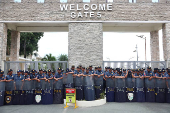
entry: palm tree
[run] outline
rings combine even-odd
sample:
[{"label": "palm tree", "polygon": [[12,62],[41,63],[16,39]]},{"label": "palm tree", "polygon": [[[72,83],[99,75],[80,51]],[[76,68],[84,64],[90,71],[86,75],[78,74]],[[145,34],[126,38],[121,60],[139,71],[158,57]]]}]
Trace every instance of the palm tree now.
[{"label": "palm tree", "polygon": [[51,52],[49,55],[47,54],[44,56],[45,57],[40,60],[44,61],[56,61],[57,60],[55,56],[52,56]]},{"label": "palm tree", "polygon": [[[68,61],[68,56],[66,54],[62,54],[58,56],[58,60],[61,61]],[[59,63],[59,67],[62,68],[63,67],[65,71],[65,68],[66,70],[67,65],[66,63],[66,67],[65,66],[64,68],[62,63]]]},{"label": "palm tree", "polygon": [[[55,56],[52,56],[51,52],[49,55],[47,54],[44,56],[45,57],[40,60],[44,61],[56,61],[57,60]],[[55,70],[55,66],[54,63],[49,64],[51,65],[51,69]],[[47,66],[47,64],[45,65]],[[46,67],[46,68],[47,68],[48,67]]]}]

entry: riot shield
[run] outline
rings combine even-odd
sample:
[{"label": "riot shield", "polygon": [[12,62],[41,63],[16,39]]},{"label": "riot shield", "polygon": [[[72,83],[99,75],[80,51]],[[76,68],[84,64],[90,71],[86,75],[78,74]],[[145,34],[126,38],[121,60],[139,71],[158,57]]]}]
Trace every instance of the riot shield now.
[{"label": "riot shield", "polygon": [[9,81],[11,82],[6,82],[5,85],[5,91],[6,89],[5,94],[5,104],[8,105],[12,105],[13,104],[13,100],[14,88],[14,81]]},{"label": "riot shield", "polygon": [[106,78],[106,96],[107,102],[114,102],[115,100],[115,78]]},{"label": "riot shield", "polygon": [[26,105],[34,104],[33,103],[33,98],[34,100],[33,91],[33,81],[31,81],[25,80],[24,83],[24,88],[23,88],[25,93],[24,100]]},{"label": "riot shield", "polygon": [[103,94],[103,76],[97,77],[99,76],[94,76],[95,92],[95,95],[96,99],[102,98],[101,97],[102,92]]},{"label": "riot shield", "polygon": [[156,82],[156,89],[155,90],[156,94],[155,92],[156,96],[156,102],[163,103],[165,102],[165,94],[166,80],[164,79],[158,79],[157,77]]},{"label": "riot shield", "polygon": [[145,102],[145,96],[144,83],[144,79],[138,78],[136,78],[136,101],[139,102]]},{"label": "riot shield", "polygon": [[75,73],[69,73],[66,75],[67,74],[63,74],[63,77],[64,81],[63,79],[64,85],[63,83],[64,87],[64,100],[66,98],[66,94],[65,89],[68,88],[74,88],[73,78],[73,74]]},{"label": "riot shield", "polygon": [[115,81],[116,92],[115,93],[115,101],[118,102],[126,102],[126,94],[125,83],[125,79],[123,78],[116,78]]},{"label": "riot shield", "polygon": [[155,102],[155,78],[152,78],[150,81],[149,78],[145,78],[145,91],[146,99],[145,97],[147,103],[148,102]]},{"label": "riot shield", "polygon": [[4,103],[4,99],[5,91],[5,82],[1,82],[0,80],[0,105],[1,107]]},{"label": "riot shield", "polygon": [[84,93],[85,99],[86,101],[90,101],[95,100],[95,91],[94,87],[93,76],[87,76],[83,78],[85,79],[84,82],[85,82],[84,87]]},{"label": "riot shield", "polygon": [[53,78],[52,80],[46,81],[46,88],[44,90],[43,97],[42,95],[43,101],[42,103],[45,104],[53,104]]},{"label": "riot shield", "polygon": [[46,88],[46,84],[45,80],[40,80],[40,82],[36,81],[35,85],[36,83],[36,87],[33,93],[34,93],[34,98],[33,103],[36,104],[42,104],[43,101],[45,101],[43,97],[45,88]]},{"label": "riot shield", "polygon": [[166,82],[166,102],[169,103],[170,103],[170,79],[167,79]]},{"label": "riot shield", "polygon": [[83,100],[84,95],[83,94],[83,76],[78,77],[78,76],[75,77],[75,81],[74,84],[75,82],[76,96],[76,100]]},{"label": "riot shield", "polygon": [[20,80],[18,80],[14,82],[14,89],[15,87],[13,98],[13,105],[22,105],[23,103],[22,99],[24,98],[22,98],[23,96],[21,98],[21,95],[23,92],[22,93],[24,82]]},{"label": "riot shield", "polygon": [[53,102],[55,104],[63,104],[64,103],[63,98],[63,79],[60,79],[57,81],[54,80],[53,85],[54,89]]},{"label": "riot shield", "polygon": [[135,102],[136,101],[135,88],[135,78],[128,78],[124,79],[126,80],[125,84],[126,82],[126,101],[129,102]]}]

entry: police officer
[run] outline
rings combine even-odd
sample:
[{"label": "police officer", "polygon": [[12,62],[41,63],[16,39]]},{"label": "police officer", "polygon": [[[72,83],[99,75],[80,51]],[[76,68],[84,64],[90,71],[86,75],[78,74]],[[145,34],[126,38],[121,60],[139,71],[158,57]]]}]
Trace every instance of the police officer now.
[{"label": "police officer", "polygon": [[159,69],[158,71],[158,75],[157,73],[156,78],[161,79],[166,79],[166,75],[165,75],[161,72],[164,70]]},{"label": "police officer", "polygon": [[25,71],[24,75],[24,79],[30,81],[31,79],[30,80],[30,75],[28,75],[28,71]]},{"label": "police officer", "polygon": [[94,73],[96,73],[98,69],[98,67],[95,67],[95,69]]},{"label": "police officer", "polygon": [[167,79],[170,79],[170,69],[168,70],[166,75]]},{"label": "police officer", "polygon": [[78,75],[79,74],[81,74],[80,67],[78,66],[76,71],[73,73]]},{"label": "police officer", "polygon": [[24,70],[21,70],[21,76],[24,76]]},{"label": "police officer", "polygon": [[152,73],[151,68],[150,66],[146,68],[148,69],[145,71],[144,70],[144,74],[145,78],[149,78],[150,81],[153,77],[154,79],[153,75],[153,71]]},{"label": "police officer", "polygon": [[154,70],[153,75],[156,76],[158,75],[158,68],[154,68]]},{"label": "police officer", "polygon": [[83,77],[84,76],[85,76],[89,75],[90,77],[89,68],[87,67],[85,72],[84,73]]},{"label": "police officer", "polygon": [[24,78],[21,74],[21,70],[17,70],[17,75],[14,77],[14,81],[20,80],[24,81]]},{"label": "police officer", "polygon": [[74,72],[73,73],[75,72],[75,67],[76,66],[72,65],[70,72]]},{"label": "police officer", "polygon": [[115,68],[111,69],[113,70],[113,74],[116,75],[117,73]]},{"label": "police officer", "polygon": [[104,72],[105,75],[107,73],[107,69],[108,67],[106,65]]},{"label": "police officer", "polygon": [[8,70],[8,75],[6,77],[6,82],[9,82],[14,80],[13,70],[11,69]]},{"label": "police officer", "polygon": [[[17,74],[14,78],[14,84],[19,81],[24,81],[24,78],[21,74],[21,70],[19,70],[18,69]],[[16,87],[15,85],[15,89],[16,91]]]},{"label": "police officer", "polygon": [[58,68],[57,72],[54,78],[57,82],[59,79],[63,79],[63,74],[61,72],[61,68]]},{"label": "police officer", "polygon": [[123,73],[122,73],[125,77],[126,73],[126,69],[123,69]]},{"label": "police officer", "polygon": [[102,71],[101,66],[98,66],[98,69],[94,75],[98,75],[98,77],[103,76],[104,76],[104,72]]},{"label": "police officer", "polygon": [[53,77],[55,76],[55,71],[52,71]]},{"label": "police officer", "polygon": [[42,68],[41,70],[40,68],[39,73],[37,76],[38,82],[40,82],[40,80],[46,80],[46,74],[44,74]]},{"label": "police officer", "polygon": [[162,75],[165,76],[166,76],[165,70],[166,69],[162,68]]},{"label": "police officer", "polygon": [[143,79],[145,77],[140,73],[141,71],[141,69],[137,69],[136,72],[138,73],[135,73],[134,78],[139,78]]},{"label": "police officer", "polygon": [[92,70],[92,65],[90,65],[89,68],[89,72],[90,74],[94,74],[94,70]]},{"label": "police officer", "polygon": [[82,67],[82,75],[85,71],[85,67]]},{"label": "police officer", "polygon": [[115,76],[115,75],[112,71],[112,67],[111,69],[110,67],[109,72],[106,73],[105,78],[114,78]]},{"label": "police officer", "polygon": [[70,72],[69,68],[67,68],[65,72],[66,74]]},{"label": "police officer", "polygon": [[125,74],[125,78],[135,78],[135,76],[134,76],[137,72],[135,69],[136,73],[133,74],[131,70],[128,70],[126,76]]},{"label": "police officer", "polygon": [[33,80],[38,80],[37,77],[36,72],[37,71],[33,69],[31,72],[30,79]]},{"label": "police officer", "polygon": [[124,78],[126,77],[122,74],[122,70],[121,69],[117,69],[117,75],[116,73],[115,78]]},{"label": "police officer", "polygon": [[49,68],[48,73],[46,76],[46,82],[47,80],[50,84],[50,80],[52,80],[54,78],[51,70]]},{"label": "police officer", "polygon": [[4,71],[0,70],[0,80],[1,82],[6,81],[6,78],[4,74]]}]

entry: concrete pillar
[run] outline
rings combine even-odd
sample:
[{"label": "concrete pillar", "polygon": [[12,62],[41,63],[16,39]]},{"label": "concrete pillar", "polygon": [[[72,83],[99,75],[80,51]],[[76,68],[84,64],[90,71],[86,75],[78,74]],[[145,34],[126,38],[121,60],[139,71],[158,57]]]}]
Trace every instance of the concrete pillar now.
[{"label": "concrete pillar", "polygon": [[170,67],[170,23],[165,23],[164,25],[163,23],[162,30],[163,46],[163,50],[164,60],[168,62],[167,65],[168,63],[168,67]]},{"label": "concrete pillar", "polygon": [[7,28],[6,24],[2,23],[0,23],[0,69],[4,70],[4,61],[6,61],[6,53],[7,39]]},{"label": "concrete pillar", "polygon": [[[11,44],[10,57],[10,61],[18,61],[19,60],[19,56],[20,44],[20,32],[16,31],[11,31]],[[14,70],[13,71],[15,74],[18,68],[18,64],[14,63],[10,65],[10,68]]]},{"label": "concrete pillar", "polygon": [[[151,31],[150,34],[150,45],[151,57],[151,61],[160,61],[160,57],[159,46],[159,31]],[[159,64],[154,64],[156,63],[153,64],[152,62],[152,68],[159,68]]]},{"label": "concrete pillar", "polygon": [[90,65],[97,66],[102,66],[103,62],[103,28],[102,23],[70,23],[69,25],[68,42],[68,55],[69,67],[71,67],[73,65],[77,66],[81,64],[82,65],[86,67]]}]

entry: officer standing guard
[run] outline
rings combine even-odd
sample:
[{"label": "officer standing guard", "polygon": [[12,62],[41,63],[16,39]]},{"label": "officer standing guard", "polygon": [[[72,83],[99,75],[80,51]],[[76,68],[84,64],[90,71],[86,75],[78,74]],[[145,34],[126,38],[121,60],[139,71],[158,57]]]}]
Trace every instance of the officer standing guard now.
[{"label": "officer standing guard", "polygon": [[28,71],[25,71],[24,75],[24,79],[30,81],[31,80],[29,74],[28,76]]},{"label": "officer standing guard", "polygon": [[151,67],[149,67],[151,66],[147,67],[147,69],[144,73],[145,79],[145,85],[146,89],[145,87],[146,98],[146,102],[155,102],[155,79],[154,79],[156,76],[154,78],[153,73],[151,70]]},{"label": "officer standing guard", "polygon": [[93,68],[92,65],[90,65],[89,68],[89,72],[90,74],[94,74],[94,70],[91,69]]},{"label": "officer standing guard", "polygon": [[14,83],[15,89],[13,99],[13,104],[15,105],[17,105],[22,104],[20,105],[24,104],[23,98],[21,98],[22,96],[21,97],[22,91],[21,91],[23,88],[24,76],[21,75],[21,70],[19,70],[18,69],[17,74],[14,78]]},{"label": "officer standing guard", "polygon": [[46,82],[47,80],[50,84],[50,79],[51,81],[54,77],[51,70],[49,68],[48,73],[45,78],[46,78]]},{"label": "officer standing guard", "polygon": [[61,72],[61,68],[58,68],[57,72],[54,78],[57,82],[59,79],[63,79],[63,74]]},{"label": "officer standing guard", "polygon": [[9,69],[8,74],[6,77],[6,82],[9,82],[14,80],[14,76],[12,72],[14,71],[11,69]]},{"label": "officer standing guard", "polygon": [[6,78],[4,74],[4,71],[0,70],[0,82],[6,81]]}]

